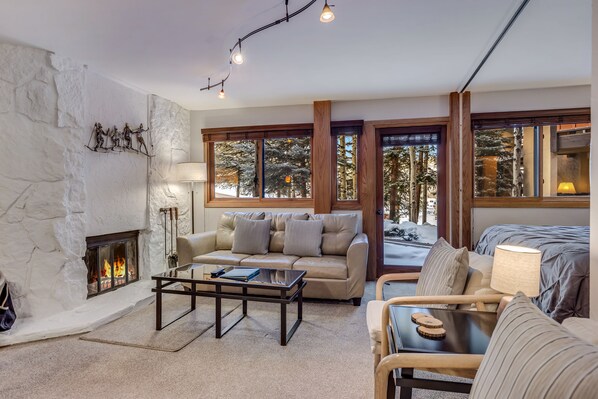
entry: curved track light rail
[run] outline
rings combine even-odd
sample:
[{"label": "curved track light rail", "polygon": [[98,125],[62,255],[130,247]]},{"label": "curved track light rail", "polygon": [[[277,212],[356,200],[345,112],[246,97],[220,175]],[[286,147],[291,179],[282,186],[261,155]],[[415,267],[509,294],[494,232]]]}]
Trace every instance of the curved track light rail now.
[{"label": "curved track light rail", "polygon": [[306,10],[318,0],[311,0],[305,5],[293,13],[289,14],[288,9],[288,4],[289,0],[285,0],[286,13],[285,17],[281,18],[261,27],[254,30],[242,37],[238,39],[234,46],[230,49],[229,62],[229,70],[227,75],[217,83],[211,84],[209,77],[208,80],[208,85],[200,89],[200,91],[209,90],[215,87],[221,86],[221,92],[223,92],[224,83],[228,80],[231,75],[232,69],[232,57],[234,52],[237,48],[241,49],[241,44],[252,36],[260,32],[275,26],[283,22],[289,22],[290,19],[298,15]]}]

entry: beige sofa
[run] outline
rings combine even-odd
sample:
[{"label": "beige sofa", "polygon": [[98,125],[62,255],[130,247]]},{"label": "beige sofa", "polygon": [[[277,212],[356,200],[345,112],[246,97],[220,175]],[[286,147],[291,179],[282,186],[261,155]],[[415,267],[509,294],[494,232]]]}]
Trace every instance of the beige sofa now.
[{"label": "beige sofa", "polygon": [[[180,265],[191,263],[197,263],[285,269],[303,270],[307,272],[305,279],[308,282],[304,290],[304,296],[310,298],[352,300],[355,306],[359,306],[364,292],[368,252],[368,240],[366,235],[357,232],[357,214],[326,214],[247,212],[226,212],[221,217],[216,231],[194,234],[177,238],[177,247]],[[323,228],[321,248],[322,257],[303,257],[283,255],[285,228],[285,222],[291,218],[298,220],[323,220]],[[260,220],[271,219],[269,252],[264,255],[250,255],[231,252],[237,218]]]}]

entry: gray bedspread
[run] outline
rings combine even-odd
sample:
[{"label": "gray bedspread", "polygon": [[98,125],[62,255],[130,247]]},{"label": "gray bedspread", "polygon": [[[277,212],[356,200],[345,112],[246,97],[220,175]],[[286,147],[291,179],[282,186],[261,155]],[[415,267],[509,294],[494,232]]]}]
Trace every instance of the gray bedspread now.
[{"label": "gray bedspread", "polygon": [[504,224],[490,227],[485,230],[475,248],[475,252],[479,254],[494,255],[495,246],[501,244],[508,244],[524,246],[537,249],[542,252],[541,280],[540,296],[533,300],[542,310],[552,318],[560,322],[569,317],[589,317],[589,226],[539,226]]}]

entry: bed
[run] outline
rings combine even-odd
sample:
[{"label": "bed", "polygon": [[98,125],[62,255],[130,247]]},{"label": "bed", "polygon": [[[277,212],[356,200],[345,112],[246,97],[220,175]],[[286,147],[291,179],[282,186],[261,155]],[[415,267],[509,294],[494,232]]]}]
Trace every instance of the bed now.
[{"label": "bed", "polygon": [[536,226],[512,224],[503,224],[490,227],[485,230],[475,248],[475,253],[494,256],[495,245],[508,244],[524,246],[537,249],[542,251],[541,279],[540,294],[534,301],[544,312],[556,321],[560,322],[569,317],[589,317],[589,237],[590,231],[589,226]]}]

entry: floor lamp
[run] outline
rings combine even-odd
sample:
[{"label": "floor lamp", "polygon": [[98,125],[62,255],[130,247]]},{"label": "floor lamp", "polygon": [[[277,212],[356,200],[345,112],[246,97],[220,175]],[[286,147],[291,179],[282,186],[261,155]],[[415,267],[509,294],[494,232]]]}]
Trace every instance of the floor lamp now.
[{"label": "floor lamp", "polygon": [[191,183],[191,215],[192,233],[194,233],[194,183],[203,182],[207,182],[207,172],[206,163],[192,162],[184,162],[176,165],[176,168],[178,181],[182,182]]}]

